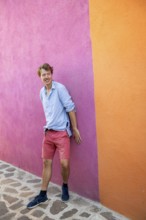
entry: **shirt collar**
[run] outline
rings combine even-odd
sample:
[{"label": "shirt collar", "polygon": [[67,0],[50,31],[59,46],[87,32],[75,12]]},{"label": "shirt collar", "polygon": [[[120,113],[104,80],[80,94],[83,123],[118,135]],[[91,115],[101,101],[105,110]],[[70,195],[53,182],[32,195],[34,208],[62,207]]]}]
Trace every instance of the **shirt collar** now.
[{"label": "shirt collar", "polygon": [[[51,90],[55,89],[56,87],[54,81],[52,81],[52,85]],[[44,90],[47,95],[47,91],[45,86],[44,85]]]},{"label": "shirt collar", "polygon": [[52,82],[52,88],[50,89],[55,89],[55,84],[53,80]]}]

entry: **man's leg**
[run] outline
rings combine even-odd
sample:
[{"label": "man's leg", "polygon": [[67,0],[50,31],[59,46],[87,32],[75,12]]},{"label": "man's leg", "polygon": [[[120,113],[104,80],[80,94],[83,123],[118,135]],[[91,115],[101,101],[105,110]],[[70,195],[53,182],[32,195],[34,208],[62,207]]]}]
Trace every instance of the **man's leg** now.
[{"label": "man's leg", "polygon": [[70,171],[70,165],[69,161],[70,157],[70,139],[66,131],[58,131],[55,135],[55,145],[57,149],[59,152],[60,161],[61,167],[61,172],[63,181],[62,190],[62,195],[61,197],[63,201],[67,201],[69,199],[68,186],[67,184],[68,182]]},{"label": "man's leg", "polygon": [[68,181],[70,172],[70,168],[69,161],[70,160],[65,159],[61,160],[61,171],[63,182],[64,183],[66,183],[67,185]]},{"label": "man's leg", "polygon": [[46,131],[44,137],[42,147],[42,158],[51,158],[49,159],[43,159],[43,164],[42,179],[41,190],[39,194],[39,195],[36,196],[32,201],[28,203],[27,208],[29,208],[30,209],[35,207],[42,203],[46,202],[48,200],[47,195],[47,190],[49,182],[51,178],[52,172],[52,162],[55,152],[56,148],[52,140],[52,133],[48,131]]},{"label": "man's leg", "polygon": [[70,160],[65,159],[61,160],[61,172],[63,181],[62,190],[62,194],[61,199],[64,201],[68,201],[69,199],[68,185],[68,181],[70,172],[70,168],[69,161]]},{"label": "man's leg", "polygon": [[52,173],[52,160],[47,159],[43,159],[43,168],[42,177],[42,181],[41,190],[43,191],[47,191],[48,185],[50,181]]},{"label": "man's leg", "polygon": [[48,201],[47,194],[47,190],[49,182],[51,178],[52,170],[52,160],[49,160],[43,159],[43,167],[42,178],[42,182],[40,194],[35,197],[32,201],[28,203],[27,208],[31,209],[37,206],[42,203],[46,203],[44,202]]}]

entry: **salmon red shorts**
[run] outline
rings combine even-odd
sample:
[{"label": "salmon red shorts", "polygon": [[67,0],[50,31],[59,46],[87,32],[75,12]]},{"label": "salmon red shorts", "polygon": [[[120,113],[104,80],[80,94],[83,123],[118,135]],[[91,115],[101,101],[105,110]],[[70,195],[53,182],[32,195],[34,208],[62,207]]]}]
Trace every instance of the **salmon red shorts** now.
[{"label": "salmon red shorts", "polygon": [[55,154],[56,150],[58,150],[59,154],[60,160],[67,159],[69,160],[70,156],[70,139],[68,135],[67,131],[61,131],[47,130],[44,137],[42,147],[42,158],[45,159],[50,159],[52,160]]}]

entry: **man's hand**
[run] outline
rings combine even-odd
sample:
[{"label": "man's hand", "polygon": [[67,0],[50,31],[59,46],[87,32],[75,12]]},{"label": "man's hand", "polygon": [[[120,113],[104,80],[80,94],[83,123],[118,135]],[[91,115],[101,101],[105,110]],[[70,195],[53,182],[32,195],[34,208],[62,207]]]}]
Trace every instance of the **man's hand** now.
[{"label": "man's hand", "polygon": [[80,144],[81,142],[81,138],[79,130],[77,128],[77,124],[76,117],[74,109],[73,111],[69,112],[70,122],[71,120],[71,125],[73,132],[73,136],[77,144]]},{"label": "man's hand", "polygon": [[79,130],[76,128],[74,128],[73,131],[73,136],[77,144],[80,144],[81,142],[81,138]]}]

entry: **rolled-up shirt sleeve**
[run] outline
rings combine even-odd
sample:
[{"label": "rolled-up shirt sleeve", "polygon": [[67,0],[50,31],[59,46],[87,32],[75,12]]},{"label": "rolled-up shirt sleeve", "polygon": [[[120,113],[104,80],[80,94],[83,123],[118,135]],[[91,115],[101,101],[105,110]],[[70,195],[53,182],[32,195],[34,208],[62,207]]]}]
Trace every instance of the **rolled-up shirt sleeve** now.
[{"label": "rolled-up shirt sleeve", "polygon": [[73,102],[71,97],[68,91],[65,86],[62,85],[60,89],[59,87],[59,96],[60,100],[62,103],[62,104],[64,107],[67,113],[68,112],[73,111],[74,110],[75,112],[75,106],[74,102]]}]

